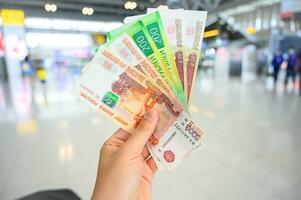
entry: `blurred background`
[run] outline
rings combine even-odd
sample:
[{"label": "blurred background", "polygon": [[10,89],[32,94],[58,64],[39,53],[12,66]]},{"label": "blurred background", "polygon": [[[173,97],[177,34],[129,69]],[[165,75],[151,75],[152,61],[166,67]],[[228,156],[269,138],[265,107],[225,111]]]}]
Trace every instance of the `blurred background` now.
[{"label": "blurred background", "polygon": [[199,125],[205,129],[208,134],[204,148],[185,161],[174,173],[160,172],[154,180],[153,199],[160,200],[170,199],[231,200],[249,199],[278,200],[294,200],[301,199],[301,122],[301,86],[301,0],[133,0],[129,1],[119,0],[0,0],[0,178],[0,199],[7,200],[20,198],[41,190],[72,189],[81,199],[90,199],[94,184],[100,147],[107,137],[118,127],[80,103],[70,94],[70,90],[80,75],[81,70],[92,57],[97,47],[106,41],[106,32],[122,26],[124,17],[145,13],[148,7],[167,9],[181,8],[195,10],[207,10],[208,14],[197,78],[190,110]]}]

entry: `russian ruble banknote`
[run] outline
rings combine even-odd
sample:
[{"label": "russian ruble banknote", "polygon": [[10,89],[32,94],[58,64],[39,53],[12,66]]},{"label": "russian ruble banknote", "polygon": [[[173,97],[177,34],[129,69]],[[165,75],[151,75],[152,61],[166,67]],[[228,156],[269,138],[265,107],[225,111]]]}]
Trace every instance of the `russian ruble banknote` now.
[{"label": "russian ruble banknote", "polygon": [[[160,10],[151,8],[153,9],[147,9],[147,13],[159,13],[160,17],[160,24],[166,36],[166,44],[169,45],[169,48],[171,56],[169,63],[172,63],[172,67],[168,67],[174,79],[174,83],[178,88],[181,83],[181,89],[185,92],[185,98],[188,105],[191,98],[192,93],[192,89],[196,78],[196,74],[200,57],[200,53],[204,29],[207,15],[207,11],[191,11],[180,9],[164,9]],[[125,18],[125,23],[129,24],[130,23],[140,20],[144,18],[149,19],[148,15],[138,15]]]},{"label": "russian ruble banknote", "polygon": [[189,104],[192,94],[192,89],[194,85],[196,77],[197,70],[199,62],[204,30],[206,21],[207,12],[203,11],[188,11],[184,10],[181,15],[181,19],[183,26],[183,30],[182,35],[183,33],[184,58],[184,90],[186,95],[187,103]]},{"label": "russian ruble banknote", "polygon": [[154,13],[140,17],[138,20],[131,21],[123,27],[112,31],[107,34],[109,40],[114,38],[125,32],[129,34],[134,40],[138,46],[144,53],[170,87],[175,95],[180,101],[183,107],[188,111],[188,108],[184,90],[179,80],[178,74],[175,67],[174,62],[168,41],[164,32],[160,16],[158,12],[154,12]]},{"label": "russian ruble banknote", "polygon": [[188,105],[192,94],[192,89],[195,81],[198,64],[200,57],[200,53],[204,30],[206,21],[207,13],[206,11],[194,11],[179,9],[164,9],[160,10],[152,9],[148,9],[148,13],[156,11],[160,13],[161,19],[163,23],[163,27],[166,35],[169,41],[173,54],[177,69],[178,75],[185,93],[187,103]]},{"label": "russian ruble banknote", "polygon": [[126,25],[118,29],[109,32],[107,36],[108,42],[97,50],[96,54],[83,73],[73,90],[74,94],[82,101],[99,111],[130,133],[136,129],[149,109],[154,108],[160,112],[160,118],[157,128],[146,145],[159,168],[172,170],[186,157],[198,150],[202,143],[205,134],[194,122],[188,112],[188,103],[191,97],[192,89],[200,55],[200,47],[206,19],[206,12],[178,10],[150,10],[147,15],[135,16],[125,19]]},{"label": "russian ruble banknote", "polygon": [[[149,150],[153,156],[156,163],[168,169],[172,169],[178,165],[184,158],[201,144],[204,134],[202,130],[196,126],[175,96],[170,94],[171,91],[163,91],[162,87],[153,80],[148,77],[146,73],[145,65],[139,65],[137,68],[137,63],[127,61],[119,57],[118,53],[125,54],[124,49],[120,49],[118,44],[129,41],[133,45],[136,43],[127,34],[123,34],[99,49],[91,62],[84,72],[74,88],[73,92],[79,99],[102,113],[115,122],[126,131],[131,132],[137,127],[143,118],[145,112],[152,108],[157,109],[160,114],[160,119],[157,128],[147,144]],[[128,55],[133,53],[127,51]],[[126,58],[135,57],[133,55]],[[138,47],[133,46],[134,48],[139,49]]]},{"label": "russian ruble banknote", "polygon": [[[176,74],[177,72],[177,77],[179,81],[181,84],[182,89],[185,93],[184,82],[184,54],[182,34],[182,26],[181,21],[177,20],[183,10],[177,9],[178,10],[161,9],[163,10],[149,9],[147,11],[148,13],[159,12],[162,22],[164,31],[169,42],[170,47],[169,48],[173,57],[174,65],[175,69],[173,73]],[[185,95],[185,100],[186,98],[186,93]],[[174,22],[176,21],[177,23]]]}]

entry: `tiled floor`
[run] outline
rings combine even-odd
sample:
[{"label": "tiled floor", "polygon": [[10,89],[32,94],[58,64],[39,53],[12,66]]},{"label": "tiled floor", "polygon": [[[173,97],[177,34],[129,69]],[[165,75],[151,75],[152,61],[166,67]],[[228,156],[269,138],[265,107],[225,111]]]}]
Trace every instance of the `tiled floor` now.
[{"label": "tiled floor", "polygon": [[[172,199],[177,200],[187,199],[214,200],[290,200],[301,199],[301,175],[300,171],[301,161],[301,98],[292,91],[285,92],[281,86],[275,91],[268,91],[265,86],[265,82],[261,80],[242,84],[238,79],[232,79],[226,82],[219,82],[204,78],[202,82],[198,81],[191,107],[191,112],[195,119],[208,133],[205,147],[186,160],[174,173],[160,172],[155,178],[153,190],[153,199],[158,200]],[[47,89],[47,102],[41,92],[43,88],[37,83],[34,96],[30,94],[30,87],[24,83],[21,89],[13,89],[11,93],[7,86],[2,84],[0,88],[0,159],[0,199],[9,200],[40,190],[59,188],[71,188],[84,199],[89,199],[92,191],[94,182],[99,150],[103,142],[117,127],[101,116],[78,102],[68,93],[72,84],[72,80],[64,79],[59,82],[52,82]]]}]

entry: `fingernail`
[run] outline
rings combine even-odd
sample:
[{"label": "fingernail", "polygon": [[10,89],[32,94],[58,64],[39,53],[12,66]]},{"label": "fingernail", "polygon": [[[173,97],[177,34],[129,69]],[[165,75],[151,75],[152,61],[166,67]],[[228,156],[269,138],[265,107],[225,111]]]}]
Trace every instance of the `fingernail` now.
[{"label": "fingernail", "polygon": [[155,109],[153,108],[147,112],[144,117],[146,119],[155,119],[158,115],[158,111]]}]

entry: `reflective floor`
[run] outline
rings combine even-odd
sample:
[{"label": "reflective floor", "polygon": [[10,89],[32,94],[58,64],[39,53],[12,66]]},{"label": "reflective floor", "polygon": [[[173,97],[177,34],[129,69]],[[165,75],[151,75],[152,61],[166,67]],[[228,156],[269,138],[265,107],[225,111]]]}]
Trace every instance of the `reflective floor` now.
[{"label": "reflective floor", "polygon": [[[206,78],[198,81],[190,110],[196,121],[209,133],[204,148],[185,161],[174,173],[160,172],[155,179],[153,190],[153,199],[158,200],[172,199],[177,200],[187,199],[214,200],[261,200],[290,200],[301,199],[301,175],[300,171],[301,159],[301,98],[297,95],[292,86],[286,90],[281,84],[274,90],[269,87],[265,80],[258,80],[242,84],[237,78],[222,82]],[[46,86],[36,81],[15,79],[10,85],[1,84],[0,91],[0,164],[0,199],[4,200],[17,198],[39,190],[65,188],[70,188],[84,199],[89,199],[93,188],[98,160],[99,149],[106,138],[117,128],[114,124],[75,100],[69,92],[75,79],[62,73],[51,78]]]}]

